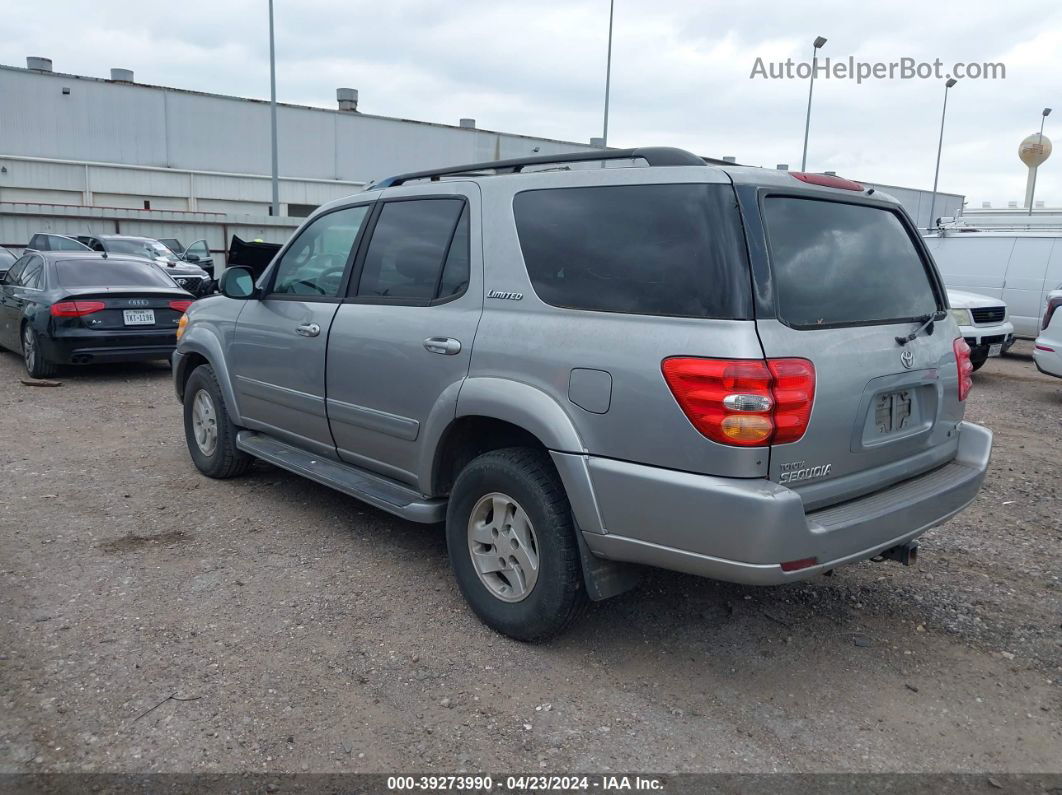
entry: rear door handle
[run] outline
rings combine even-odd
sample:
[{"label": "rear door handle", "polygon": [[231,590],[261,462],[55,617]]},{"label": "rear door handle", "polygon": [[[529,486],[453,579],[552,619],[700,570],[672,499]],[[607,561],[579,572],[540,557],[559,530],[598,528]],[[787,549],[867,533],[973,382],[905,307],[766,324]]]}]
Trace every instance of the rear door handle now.
[{"label": "rear door handle", "polygon": [[426,350],[430,352],[445,355],[457,355],[461,350],[461,345],[460,341],[452,338],[438,337],[432,337],[425,340],[423,344]]},{"label": "rear door handle", "polygon": [[313,322],[307,323],[296,326],[295,331],[299,335],[307,337],[315,337],[319,335],[321,330],[319,324]]}]

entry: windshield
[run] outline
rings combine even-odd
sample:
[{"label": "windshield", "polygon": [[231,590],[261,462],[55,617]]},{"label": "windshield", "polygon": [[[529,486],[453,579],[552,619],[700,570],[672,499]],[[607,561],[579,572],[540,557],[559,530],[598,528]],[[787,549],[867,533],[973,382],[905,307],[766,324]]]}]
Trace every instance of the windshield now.
[{"label": "windshield", "polygon": [[168,248],[160,242],[153,240],[121,239],[112,239],[106,241],[107,250],[111,252],[127,254],[155,259],[163,259],[175,262],[179,261],[178,257]]},{"label": "windshield", "polygon": [[896,323],[925,318],[941,309],[927,265],[897,214],[887,209],[865,205],[790,197],[768,197],[765,202],[765,216],[770,246],[771,268],[776,287],[779,317],[790,326],[801,328]]}]

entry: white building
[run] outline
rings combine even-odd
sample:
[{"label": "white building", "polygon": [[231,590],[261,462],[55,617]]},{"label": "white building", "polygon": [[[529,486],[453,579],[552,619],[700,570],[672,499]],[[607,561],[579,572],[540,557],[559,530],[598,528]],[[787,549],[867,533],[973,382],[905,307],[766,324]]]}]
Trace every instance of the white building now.
[{"label": "white building", "polygon": [[[47,58],[27,58],[27,68],[0,65],[0,245],[19,249],[36,230],[66,234],[118,232],[191,241],[204,236],[217,256],[222,255],[231,233],[282,243],[301,218],[323,203],[358,191],[370,180],[413,170],[541,154],[546,155],[593,149],[592,145],[476,129],[473,119],[463,119],[455,126],[362,114],[357,109],[357,91],[338,88],[336,109],[279,104],[278,125],[280,217],[271,218],[271,160],[269,102],[137,83],[131,70],[111,69],[111,80],[58,73]],[[920,227],[929,224],[929,191],[881,186],[903,202]],[[962,207],[962,196],[938,193],[936,215],[956,215]]]}]

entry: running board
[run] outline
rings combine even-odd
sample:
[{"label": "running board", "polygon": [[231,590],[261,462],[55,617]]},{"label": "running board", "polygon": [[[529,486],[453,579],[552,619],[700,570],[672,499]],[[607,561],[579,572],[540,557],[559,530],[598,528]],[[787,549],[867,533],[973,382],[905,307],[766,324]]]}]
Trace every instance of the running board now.
[{"label": "running board", "polygon": [[319,456],[258,432],[244,430],[237,433],[236,446],[250,455],[317,482],[408,520],[423,523],[437,523],[445,520],[446,499],[426,499],[416,491],[396,482],[352,465]]}]

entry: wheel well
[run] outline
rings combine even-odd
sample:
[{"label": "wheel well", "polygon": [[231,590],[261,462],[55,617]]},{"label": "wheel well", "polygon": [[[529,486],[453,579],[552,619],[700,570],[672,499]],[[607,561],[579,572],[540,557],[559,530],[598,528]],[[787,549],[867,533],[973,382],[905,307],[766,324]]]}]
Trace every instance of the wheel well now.
[{"label": "wheel well", "polygon": [[465,465],[477,456],[489,451],[510,447],[526,447],[545,450],[545,445],[533,434],[514,424],[493,418],[480,416],[460,417],[452,423],[443,435],[436,453],[432,476],[432,493],[439,495],[448,494],[455,479]]},{"label": "wheel well", "polygon": [[204,364],[209,364],[209,361],[203,356],[197,353],[189,353],[182,359],[180,377],[178,384],[180,397],[183,401],[185,388],[188,380],[195,369]]}]

